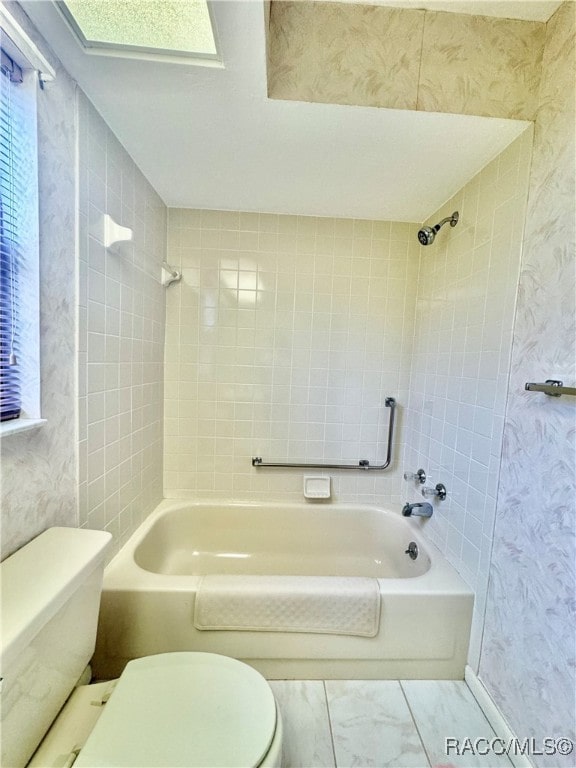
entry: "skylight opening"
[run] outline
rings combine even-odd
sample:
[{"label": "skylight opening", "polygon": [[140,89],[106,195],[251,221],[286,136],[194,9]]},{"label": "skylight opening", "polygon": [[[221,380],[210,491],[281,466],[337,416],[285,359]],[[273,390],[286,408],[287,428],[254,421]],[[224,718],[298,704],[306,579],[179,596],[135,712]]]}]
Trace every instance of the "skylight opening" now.
[{"label": "skylight opening", "polygon": [[62,0],[56,3],[82,45],[87,52],[113,56],[127,56],[139,58],[159,58],[170,60],[204,59],[206,63],[219,60],[213,25],[207,0]]}]

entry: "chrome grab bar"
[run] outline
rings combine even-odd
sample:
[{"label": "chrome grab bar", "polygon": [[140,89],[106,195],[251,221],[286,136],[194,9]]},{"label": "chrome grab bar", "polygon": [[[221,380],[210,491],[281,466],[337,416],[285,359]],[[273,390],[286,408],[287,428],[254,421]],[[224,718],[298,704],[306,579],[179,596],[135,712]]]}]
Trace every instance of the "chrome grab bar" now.
[{"label": "chrome grab bar", "polygon": [[576,396],[576,387],[567,387],[563,386],[563,382],[559,380],[546,380],[546,383],[533,383],[529,382],[525,384],[525,390],[540,392],[553,397],[559,397],[562,395],[569,395]]},{"label": "chrome grab bar", "polygon": [[367,459],[363,459],[355,464],[339,464],[317,463],[293,462],[266,462],[260,457],[252,457],[252,466],[256,467],[297,468],[333,469],[356,470],[374,470],[381,471],[388,468],[392,459],[392,447],[396,401],[392,396],[385,399],[385,406],[390,409],[387,454],[385,462],[379,465],[371,465]]}]

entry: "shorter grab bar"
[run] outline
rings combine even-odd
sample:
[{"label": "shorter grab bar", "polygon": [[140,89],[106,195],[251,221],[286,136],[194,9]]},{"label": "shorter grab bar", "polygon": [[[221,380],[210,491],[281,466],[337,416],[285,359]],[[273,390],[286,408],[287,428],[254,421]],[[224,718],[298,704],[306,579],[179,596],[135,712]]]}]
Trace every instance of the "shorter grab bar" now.
[{"label": "shorter grab bar", "polygon": [[387,469],[390,465],[392,458],[392,447],[394,424],[396,401],[392,396],[385,399],[385,406],[390,409],[387,454],[385,462],[379,465],[371,465],[367,459],[361,459],[358,463],[352,464],[339,464],[317,463],[295,462],[266,462],[260,457],[252,457],[252,466],[259,468],[273,467],[280,468],[308,468],[323,469],[366,470],[381,471]]}]

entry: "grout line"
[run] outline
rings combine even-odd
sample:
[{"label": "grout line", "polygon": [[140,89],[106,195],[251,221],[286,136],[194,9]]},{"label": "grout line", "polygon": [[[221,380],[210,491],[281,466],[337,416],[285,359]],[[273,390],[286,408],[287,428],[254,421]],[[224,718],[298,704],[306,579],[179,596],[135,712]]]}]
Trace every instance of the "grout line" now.
[{"label": "grout line", "polygon": [[328,721],[332,750],[334,766],[337,768],[336,756],[335,752],[334,739],[332,724],[330,709],[328,699],[326,687],[326,681],[322,679],[322,683],[324,691]]},{"label": "grout line", "polygon": [[413,722],[414,726],[419,738],[428,762],[428,767],[432,766],[432,761],[427,749],[413,713],[407,696],[402,684],[402,680],[398,680],[399,685],[405,700]]}]

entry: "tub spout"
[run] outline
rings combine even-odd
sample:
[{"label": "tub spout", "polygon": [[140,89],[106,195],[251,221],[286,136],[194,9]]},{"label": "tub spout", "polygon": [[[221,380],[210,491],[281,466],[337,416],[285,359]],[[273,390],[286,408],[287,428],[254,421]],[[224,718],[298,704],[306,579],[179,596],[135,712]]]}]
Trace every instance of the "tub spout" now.
[{"label": "tub spout", "polygon": [[403,516],[410,516],[431,517],[433,513],[433,508],[431,504],[427,502],[413,503],[411,504],[407,502],[404,506],[402,510]]}]

